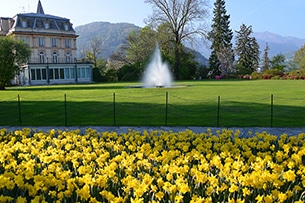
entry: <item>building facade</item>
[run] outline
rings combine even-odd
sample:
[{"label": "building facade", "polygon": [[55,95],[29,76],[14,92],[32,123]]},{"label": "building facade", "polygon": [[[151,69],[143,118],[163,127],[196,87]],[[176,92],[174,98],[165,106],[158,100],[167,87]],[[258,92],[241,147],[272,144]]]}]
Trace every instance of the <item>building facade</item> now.
[{"label": "building facade", "polygon": [[16,38],[25,42],[32,50],[31,56],[26,66],[20,68],[20,74],[14,79],[14,83],[22,85],[41,85],[56,84],[79,83],[92,83],[92,64],[77,60],[76,51],[77,51],[76,40],[78,36],[73,28],[72,24],[69,19],[51,15],[45,14],[40,0],[38,0],[37,13],[26,13],[18,14],[11,18],[0,17],[0,37],[12,35]]}]

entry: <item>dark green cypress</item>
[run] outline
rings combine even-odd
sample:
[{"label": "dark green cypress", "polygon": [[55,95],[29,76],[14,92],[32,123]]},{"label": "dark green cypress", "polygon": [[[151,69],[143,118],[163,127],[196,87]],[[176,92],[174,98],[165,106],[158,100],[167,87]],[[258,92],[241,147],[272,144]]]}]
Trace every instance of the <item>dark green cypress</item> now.
[{"label": "dark green cypress", "polygon": [[257,70],[259,63],[260,58],[259,57],[260,52],[259,51],[259,46],[257,41],[255,37],[253,37],[249,36],[253,33],[252,29],[252,26],[248,26],[248,27],[244,24],[242,24],[239,31],[237,31],[237,33],[236,40],[237,38],[236,47],[235,51],[238,56],[237,66],[239,67],[239,69],[240,73],[247,74],[251,74],[252,72]]},{"label": "dark green cypress", "polygon": [[230,15],[227,14],[225,3],[225,0],[216,0],[214,4],[213,16],[213,21],[212,25],[211,30],[208,35],[208,37],[211,42],[211,54],[209,58],[209,61],[210,69],[213,73],[212,76],[218,75],[222,74],[219,68],[220,66],[220,61],[218,60],[217,53],[223,49],[224,47],[227,48],[231,49],[233,53],[232,43],[233,33],[231,28],[230,30]]}]

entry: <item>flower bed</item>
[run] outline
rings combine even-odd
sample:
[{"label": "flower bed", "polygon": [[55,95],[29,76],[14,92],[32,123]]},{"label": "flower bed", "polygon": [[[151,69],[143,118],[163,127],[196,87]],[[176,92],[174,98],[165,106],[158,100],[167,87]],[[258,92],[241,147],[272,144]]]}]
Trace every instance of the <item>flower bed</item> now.
[{"label": "flower bed", "polygon": [[126,202],[295,202],[300,203],[305,201],[305,149],[304,142],[305,134],[293,136],[282,135],[278,137],[265,133],[253,135],[249,138],[239,137],[239,131],[224,130],[214,135],[210,132],[198,134],[188,131],[178,133],[158,131],[149,132],[145,131],[143,133],[132,131],[126,134],[118,135],[114,132],[97,132],[89,128],[84,135],[80,135],[79,131],[66,131],[32,132],[29,128],[12,132],[2,129],[0,133],[0,202]]}]

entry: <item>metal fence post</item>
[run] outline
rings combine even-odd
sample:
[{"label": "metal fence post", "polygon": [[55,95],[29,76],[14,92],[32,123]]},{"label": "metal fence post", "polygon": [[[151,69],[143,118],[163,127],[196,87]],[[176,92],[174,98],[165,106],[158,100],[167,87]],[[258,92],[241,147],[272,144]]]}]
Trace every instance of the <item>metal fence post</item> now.
[{"label": "metal fence post", "polygon": [[116,126],[116,96],[114,92],[113,95],[113,114],[114,122],[114,126]]},{"label": "metal fence post", "polygon": [[20,95],[18,95],[18,107],[19,121],[19,125],[22,126],[22,120],[21,107]]},{"label": "metal fence post", "polygon": [[218,96],[218,100],[217,113],[217,127],[219,127],[220,123],[219,125],[220,119],[220,96]]},{"label": "metal fence post", "polygon": [[169,125],[168,124],[168,92],[166,92],[166,107],[165,111],[166,109],[165,116],[165,126]]},{"label": "metal fence post", "polygon": [[271,98],[271,110],[270,114],[271,112],[270,119],[270,127],[273,127],[273,115],[274,101],[274,96],[272,93]]}]

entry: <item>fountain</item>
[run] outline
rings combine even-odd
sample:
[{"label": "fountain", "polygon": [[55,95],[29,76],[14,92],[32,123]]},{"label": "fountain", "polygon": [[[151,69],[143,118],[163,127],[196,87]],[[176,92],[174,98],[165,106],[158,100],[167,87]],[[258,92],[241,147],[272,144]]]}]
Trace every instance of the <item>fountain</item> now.
[{"label": "fountain", "polygon": [[160,46],[156,45],[156,48],[153,54],[150,62],[147,66],[142,79],[143,87],[148,88],[156,87],[158,88],[167,87],[171,87],[172,85],[172,75],[170,71],[169,65],[166,63],[162,62],[162,59],[159,47]]}]

